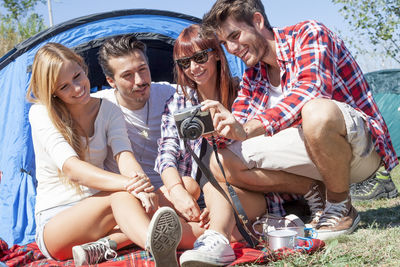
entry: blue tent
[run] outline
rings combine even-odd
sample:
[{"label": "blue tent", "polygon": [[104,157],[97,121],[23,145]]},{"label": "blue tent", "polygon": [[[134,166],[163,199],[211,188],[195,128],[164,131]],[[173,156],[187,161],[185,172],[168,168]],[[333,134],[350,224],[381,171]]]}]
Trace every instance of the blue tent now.
[{"label": "blue tent", "polygon": [[373,93],[373,96],[384,118],[389,130],[394,148],[398,156],[400,156],[400,69],[386,69],[388,70],[383,70],[366,73],[365,76],[370,86]]},{"label": "blue tent", "polygon": [[[48,42],[58,42],[72,48],[85,57],[90,69],[89,76],[92,86],[99,88],[107,84],[98,64],[96,54],[104,39],[114,35],[129,33],[135,33],[139,39],[147,44],[152,77],[154,81],[173,81],[172,62],[172,51],[173,43],[183,28],[193,23],[199,23],[200,19],[182,14],[156,10],[139,9],[131,10],[116,11],[91,15],[69,21],[48,29],[22,42],[0,59],[0,146],[1,150],[0,159],[0,237],[10,245],[15,244],[25,244],[34,240],[35,231],[34,212],[36,186],[34,154],[28,118],[30,104],[26,102],[25,96],[30,79],[30,72],[35,53],[44,44]],[[241,77],[244,70],[244,65],[240,60],[230,55],[227,55],[233,75]]]}]

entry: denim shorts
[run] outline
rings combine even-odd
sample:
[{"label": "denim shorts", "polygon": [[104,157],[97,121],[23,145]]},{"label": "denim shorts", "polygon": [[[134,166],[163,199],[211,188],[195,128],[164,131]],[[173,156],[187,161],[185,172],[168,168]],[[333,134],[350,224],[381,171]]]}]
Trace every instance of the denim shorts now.
[{"label": "denim shorts", "polygon": [[[241,142],[235,142],[227,147],[240,158],[249,169],[258,168],[272,170],[279,170],[311,178],[317,180],[323,180],[321,175],[315,165],[309,157],[304,144],[303,132],[301,127],[290,127],[279,132],[272,136],[261,135]],[[350,168],[350,183],[356,183],[365,180],[378,169],[381,163],[381,159],[377,152],[375,151],[371,136],[361,113],[345,103],[332,100],[340,109],[344,117],[347,133],[346,138],[352,148],[353,155]]]},{"label": "denim shorts", "polygon": [[35,240],[38,246],[38,247],[44,256],[49,259],[53,259],[49,252],[48,252],[44,242],[44,236],[43,238],[44,229],[45,225],[49,222],[49,220],[59,213],[70,207],[74,206],[77,202],[72,202],[74,203],[71,203],[47,209],[40,212],[35,215],[36,227],[36,231]]}]

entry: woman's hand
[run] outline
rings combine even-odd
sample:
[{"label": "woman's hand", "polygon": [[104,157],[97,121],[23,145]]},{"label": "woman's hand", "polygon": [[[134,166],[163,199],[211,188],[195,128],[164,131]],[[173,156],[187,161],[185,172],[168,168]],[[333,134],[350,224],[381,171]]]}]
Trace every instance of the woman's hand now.
[{"label": "woman's hand", "polygon": [[140,200],[146,212],[147,213],[154,212],[157,210],[158,206],[158,196],[153,192],[149,193],[141,192],[137,194],[133,192],[131,193]]},{"label": "woman's hand", "polygon": [[213,123],[215,131],[221,136],[230,139],[242,141],[246,139],[247,135],[243,127],[243,125],[238,122],[230,111],[225,108],[220,102],[212,100],[206,100],[201,103],[202,107],[201,106],[202,111],[209,110],[213,119]]},{"label": "woman's hand", "polygon": [[200,213],[200,209],[196,201],[186,190],[183,186],[176,186],[172,188],[172,189],[169,193],[170,198],[178,214],[182,216],[185,220],[190,221],[199,221]]},{"label": "woman's hand", "polygon": [[128,192],[137,194],[141,192],[145,192],[148,193],[154,191],[154,186],[152,185],[150,180],[147,175],[141,172],[137,172],[135,171],[130,175],[131,179],[125,184],[125,188]]},{"label": "woman's hand", "polygon": [[199,224],[200,227],[207,229],[209,228],[210,223],[209,210],[206,208],[204,208],[201,213],[199,219],[200,219]]},{"label": "woman's hand", "polygon": [[158,199],[157,195],[152,191],[154,191],[154,187],[151,183],[147,175],[141,172],[134,171],[131,175],[131,179],[125,184],[125,189],[132,194],[141,201],[142,205],[147,213],[156,211],[158,207]]}]

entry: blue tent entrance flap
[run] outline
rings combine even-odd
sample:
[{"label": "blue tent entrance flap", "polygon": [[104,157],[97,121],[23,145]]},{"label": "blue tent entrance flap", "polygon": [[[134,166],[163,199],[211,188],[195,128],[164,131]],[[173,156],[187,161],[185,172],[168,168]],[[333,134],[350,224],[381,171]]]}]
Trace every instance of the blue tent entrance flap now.
[{"label": "blue tent entrance flap", "polygon": [[372,90],[374,98],[387,124],[394,148],[397,154],[400,155],[400,69],[392,69],[388,70],[384,70],[372,72],[368,73],[365,75]]},{"label": "blue tent entrance flap", "polygon": [[[0,185],[0,237],[10,245],[17,244],[22,245],[33,241],[35,232],[34,211],[36,188],[34,155],[28,119],[30,104],[26,102],[25,97],[30,78],[30,69],[36,52],[44,44],[48,42],[58,42],[74,49],[84,57],[90,68],[89,78],[93,87],[100,87],[106,84],[105,79],[98,65],[96,55],[98,48],[106,38],[120,34],[133,33],[148,46],[148,54],[153,81],[173,81],[172,63],[172,53],[173,43],[184,27],[194,23],[199,23],[200,19],[187,15],[159,10],[135,9],[95,14],[75,19],[48,29],[34,36],[19,44],[0,59],[0,122],[0,145],[1,149],[0,158],[0,170],[2,174]],[[227,57],[233,75],[240,77],[244,71],[244,65],[239,59],[227,53]]]}]

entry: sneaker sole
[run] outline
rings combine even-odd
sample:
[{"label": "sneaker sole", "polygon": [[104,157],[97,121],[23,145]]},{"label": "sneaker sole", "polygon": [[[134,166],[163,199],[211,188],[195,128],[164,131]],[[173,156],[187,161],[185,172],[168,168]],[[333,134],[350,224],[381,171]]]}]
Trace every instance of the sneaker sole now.
[{"label": "sneaker sole", "polygon": [[387,193],[387,198],[396,198],[398,195],[398,190],[396,189],[393,190]]},{"label": "sneaker sole", "polygon": [[221,258],[216,259],[208,258],[207,260],[207,258],[196,253],[191,253],[191,251],[190,250],[183,253],[180,258],[181,267],[199,267],[220,266],[225,266],[230,264],[237,258],[233,255],[232,257],[225,257],[225,261]]},{"label": "sneaker sole", "polygon": [[338,231],[320,231],[316,230],[317,235],[316,238],[321,240],[325,240],[338,237],[339,236],[345,234],[351,234],[357,227],[360,221],[360,217],[358,214],[357,216],[353,222],[353,223],[350,228]]},{"label": "sneaker sole", "polygon": [[150,251],[153,257],[155,262],[155,266],[162,267],[166,266],[176,267],[180,266],[178,264],[176,250],[179,243],[181,239],[182,234],[182,230],[178,215],[176,213],[174,210],[168,207],[160,207],[157,211],[153,216],[149,226],[148,238],[147,242]]}]

